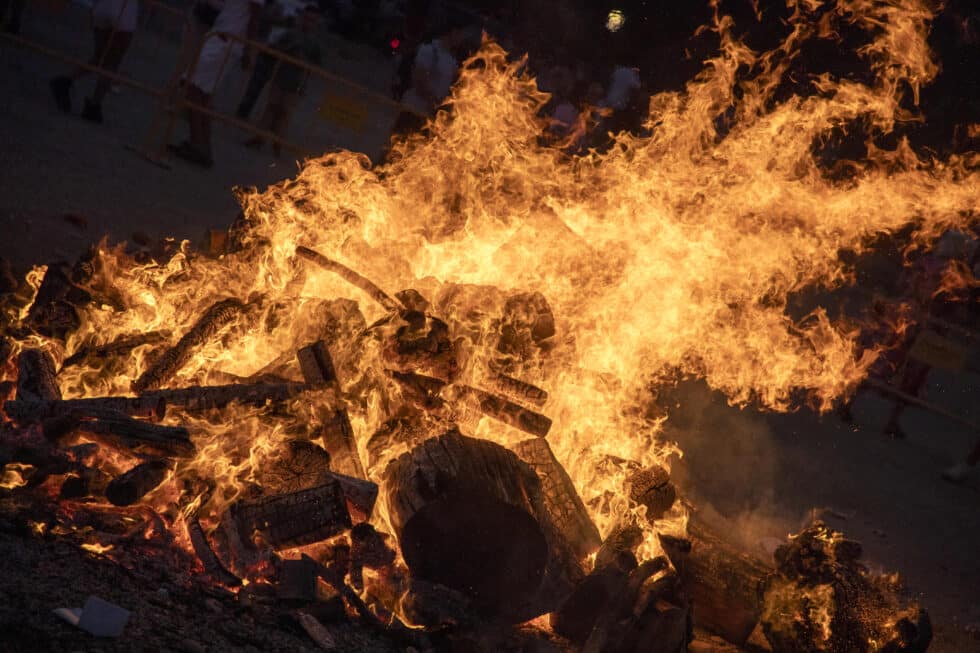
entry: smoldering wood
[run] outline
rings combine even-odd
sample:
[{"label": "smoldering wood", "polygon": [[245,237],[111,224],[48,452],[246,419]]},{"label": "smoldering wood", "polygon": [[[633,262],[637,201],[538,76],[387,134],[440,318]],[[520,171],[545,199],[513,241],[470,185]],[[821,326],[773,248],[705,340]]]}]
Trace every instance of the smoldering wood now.
[{"label": "smoldering wood", "polygon": [[156,390],[142,393],[140,397],[150,400],[163,400],[167,406],[180,408],[190,411],[200,411],[223,408],[234,402],[262,407],[267,403],[279,403],[291,400],[306,392],[323,390],[304,383],[257,383],[255,384],[232,384],[213,386],[194,386],[185,388]]},{"label": "smoldering wood", "polygon": [[694,605],[694,620],[696,625],[716,633],[736,645],[743,646],[758,622],[763,609],[762,590],[763,582],[772,570],[760,561],[739,551],[703,526],[692,520],[688,525],[688,539],[680,539],[664,535],[659,536],[661,544],[679,574],[682,586]]},{"label": "smoldering wood", "polygon": [[339,483],[347,503],[348,511],[354,523],[366,522],[371,518],[379,491],[378,485],[370,481],[331,471],[328,475]]},{"label": "smoldering wood", "polygon": [[104,495],[107,486],[113,480],[111,476],[96,468],[84,466],[76,469],[66,476],[59,490],[59,499],[75,499],[90,496]]},{"label": "smoldering wood", "polygon": [[490,441],[468,438],[454,430],[426,441],[391,462],[385,470],[383,483],[389,519],[412,577],[445,585],[468,595],[478,613],[518,622],[542,613],[533,605],[549,564],[549,544],[535,511],[542,502],[540,483],[533,471],[512,452]]},{"label": "smoldering wood", "polygon": [[266,496],[252,501],[240,502],[233,507],[233,515],[239,531],[246,539],[258,530],[265,542],[276,549],[290,548],[324,540],[351,527],[351,520],[347,510],[346,501],[339,482],[332,478],[321,485],[296,492]]},{"label": "smoldering wood", "polygon": [[167,402],[161,397],[99,397],[92,398],[61,400],[17,400],[5,402],[3,407],[6,414],[12,419],[19,422],[36,422],[51,418],[67,416],[83,417],[104,414],[109,411],[157,422],[165,416]]},{"label": "smoldering wood", "polygon": [[433,411],[439,410],[445,406],[445,401],[441,398],[440,393],[447,384],[440,379],[412,372],[404,372],[386,369],[385,371],[388,376],[397,382],[403,391],[403,395],[413,404],[422,410]]},{"label": "smoldering wood", "polygon": [[395,312],[405,309],[400,303],[391,297],[368,279],[350,268],[311,249],[303,246],[297,246],[296,253],[299,257],[315,263],[320,267],[336,274],[364,292],[389,312]]},{"label": "smoldering wood", "polygon": [[633,567],[637,564],[634,552],[644,539],[644,531],[635,524],[621,524],[613,529],[603,542],[596,555],[594,566],[597,570],[612,564],[622,564],[623,560],[633,559]]},{"label": "smoldering wood", "polygon": [[18,358],[18,369],[16,399],[21,400],[34,401],[57,400],[61,399],[61,392],[57,382],[54,361],[49,353],[40,349],[23,349]]},{"label": "smoldering wood", "polygon": [[308,561],[315,565],[319,577],[332,586],[357,613],[366,624],[381,630],[386,630],[385,626],[368,607],[356,592],[343,581],[343,574],[337,573],[303,553],[301,559]]},{"label": "smoldering wood", "polygon": [[486,376],[486,381],[493,390],[539,407],[544,406],[548,398],[547,391],[529,383],[500,372],[492,372]]},{"label": "smoldering wood", "polygon": [[623,560],[594,569],[578,584],[570,595],[549,618],[550,625],[555,632],[576,644],[581,645],[587,640],[600,616],[611,602],[617,600],[619,595],[625,590],[630,572],[638,566],[634,558],[631,565]]},{"label": "smoldering wood", "polygon": [[71,268],[66,262],[48,264],[46,272],[26,316],[26,324],[38,333],[50,337],[62,339],[79,327],[80,320],[75,307],[89,302],[91,298],[88,292],[74,284],[70,278]]},{"label": "smoldering wood", "polygon": [[602,543],[601,537],[574,485],[568,474],[554,455],[548,442],[543,438],[535,438],[518,443],[513,448],[514,452],[536,472],[541,484],[547,516],[554,521],[554,526],[568,542],[572,550],[581,559],[597,551]]},{"label": "smoldering wood", "polygon": [[627,486],[630,499],[636,503],[646,508],[646,518],[651,522],[661,518],[671,508],[677,497],[676,490],[666,469],[657,465],[635,471],[627,479]]},{"label": "smoldering wood", "polygon": [[337,376],[333,362],[324,340],[320,340],[297,351],[297,358],[305,381],[309,384],[335,385],[337,381]]},{"label": "smoldering wood", "polygon": [[122,336],[108,343],[83,347],[67,358],[62,364],[62,369],[74,366],[90,360],[98,360],[127,355],[140,346],[161,344],[167,340],[169,333],[164,331],[153,331],[149,332]]},{"label": "smoldering wood", "polygon": [[205,572],[220,583],[229,586],[238,587],[243,581],[226,569],[214,552],[199,522],[195,519],[188,524],[188,531],[191,543],[196,555],[203,565]]},{"label": "smoldering wood", "polygon": [[361,479],[367,478],[358,450],[353,430],[346,410],[340,409],[334,412],[333,416],[322,424],[319,433],[319,437],[325,449],[330,453],[333,469],[345,475]]},{"label": "smoldering wood", "polygon": [[665,558],[659,557],[644,562],[630,572],[625,584],[621,586],[615,596],[606,604],[582,648],[582,653],[605,653],[619,650],[617,645],[625,634],[624,624],[630,619],[642,586],[651,577],[667,568],[669,563]]},{"label": "smoldering wood", "polygon": [[163,353],[132,385],[134,391],[138,393],[158,389],[170,381],[173,377],[193,356],[197,349],[208,343],[224,328],[243,316],[246,311],[246,304],[235,298],[228,298],[212,305],[179,340],[175,345]]},{"label": "smoldering wood", "polygon": [[71,430],[83,432],[114,446],[138,450],[147,450],[164,455],[177,456],[188,456],[194,453],[195,448],[186,428],[178,426],[166,426],[134,419],[123,414],[107,411],[99,415],[98,419],[87,420],[81,419],[76,420]]},{"label": "smoldering wood", "polygon": [[552,424],[551,419],[500,396],[466,385],[456,385],[456,389],[460,398],[470,400],[482,413],[507,425],[539,437],[545,437],[550,429]]},{"label": "smoldering wood", "polygon": [[395,552],[386,542],[388,536],[378,532],[371,524],[363,522],[351,528],[351,561],[353,565],[375,569],[380,569],[392,565],[395,560]]},{"label": "smoldering wood", "polygon": [[285,493],[298,491],[319,485],[329,476],[331,457],[322,447],[305,440],[288,440],[279,452],[268,461],[263,463],[258,472],[258,481],[265,490],[274,493]]},{"label": "smoldering wood", "polygon": [[141,463],[112,480],[105,489],[105,495],[109,502],[117,506],[127,506],[136,503],[148,493],[159,486],[166,478],[172,467],[169,461],[157,459]]},{"label": "smoldering wood", "polygon": [[312,615],[305,611],[300,610],[296,612],[296,618],[298,623],[311,639],[323,650],[328,652],[341,650],[336,639],[322,623]]}]

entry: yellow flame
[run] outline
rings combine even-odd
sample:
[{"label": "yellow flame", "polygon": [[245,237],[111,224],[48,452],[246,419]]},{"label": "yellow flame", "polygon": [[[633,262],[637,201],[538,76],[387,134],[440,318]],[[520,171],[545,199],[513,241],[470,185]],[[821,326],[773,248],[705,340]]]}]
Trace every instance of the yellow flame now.
[{"label": "yellow flame", "polygon": [[0,488],[7,489],[13,489],[25,486],[28,481],[25,475],[29,475],[34,468],[34,466],[28,464],[14,463],[9,463],[4,466],[0,479]]}]

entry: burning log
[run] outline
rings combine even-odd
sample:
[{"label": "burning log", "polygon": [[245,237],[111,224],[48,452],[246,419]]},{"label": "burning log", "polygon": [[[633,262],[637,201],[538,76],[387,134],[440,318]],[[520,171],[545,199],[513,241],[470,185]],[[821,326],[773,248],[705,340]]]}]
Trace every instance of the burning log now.
[{"label": "burning log", "polygon": [[661,518],[671,507],[677,498],[676,490],[670,479],[668,472],[661,466],[653,466],[633,473],[627,479],[627,483],[630,499],[646,508],[646,518],[651,522]]},{"label": "burning log", "polygon": [[97,469],[89,467],[84,467],[67,475],[61,485],[59,492],[59,499],[72,499],[90,496],[104,495],[106,489],[112,478],[107,474]]},{"label": "burning log", "polygon": [[166,478],[172,467],[171,462],[164,460],[151,460],[139,464],[111,481],[106,488],[105,495],[109,502],[117,506],[127,506],[135,503],[148,493],[160,485]]},{"label": "burning log", "polygon": [[297,357],[304,379],[308,384],[319,385],[336,385],[338,378],[331,357],[324,341],[321,340],[297,351]]},{"label": "burning log", "polygon": [[589,637],[598,619],[611,602],[616,601],[625,589],[631,572],[639,566],[635,558],[620,557],[603,566],[598,566],[576,586],[574,590],[558,609],[550,615],[550,624],[553,630],[560,635],[579,645],[584,644]]},{"label": "burning log", "polygon": [[103,359],[128,354],[140,346],[160,344],[166,341],[169,333],[161,331],[152,331],[147,333],[123,336],[111,342],[96,346],[87,346],[80,349],[65,360],[62,365],[62,369],[77,365],[89,359]]},{"label": "burning log", "polygon": [[350,606],[354,608],[365,623],[380,630],[385,630],[385,626],[369,608],[355,591],[343,582],[343,575],[335,573],[330,569],[314,560],[304,553],[300,559],[310,561],[315,567],[319,576],[336,590]]},{"label": "burning log", "polygon": [[245,313],[247,306],[236,298],[229,298],[212,305],[187,333],[183,335],[176,345],[168,350],[133,383],[133,390],[138,393],[157,389],[166,384],[191,358],[196,350],[209,342],[225,327],[231,324]]},{"label": "burning log", "polygon": [[379,491],[378,486],[373,482],[337,473],[330,473],[329,476],[338,481],[347,503],[347,508],[352,520],[356,523],[364,522],[370,519]]},{"label": "burning log", "polygon": [[144,418],[155,422],[165,417],[166,403],[162,397],[99,397],[93,398],[62,400],[17,400],[5,402],[3,407],[6,414],[12,419],[19,422],[30,422],[62,417],[81,417],[90,416],[95,417],[99,415],[113,412],[133,417]]},{"label": "burning log", "polygon": [[335,412],[332,418],[322,425],[319,435],[325,449],[330,453],[333,467],[338,471],[345,475],[361,479],[366,478],[366,474],[358,452],[354,434],[346,410],[340,409]]},{"label": "burning log", "polygon": [[539,437],[545,437],[550,429],[552,422],[549,418],[517,404],[507,399],[470,386],[460,385],[454,386],[457,390],[460,398],[469,400],[476,404],[481,412],[490,417],[510,426]]},{"label": "burning log", "polygon": [[225,585],[236,587],[242,584],[242,580],[227,570],[215,554],[199,522],[195,519],[188,525],[188,532],[192,546],[206,573],[219,582]]},{"label": "burning log", "polygon": [[660,541],[671,562],[677,570],[683,587],[694,606],[695,624],[718,634],[736,645],[743,646],[759,620],[763,610],[762,593],[763,582],[772,570],[761,562],[743,553],[692,521],[688,526],[689,540],[660,535]]},{"label": "burning log", "polygon": [[285,549],[321,541],[349,528],[352,524],[340,483],[334,478],[320,485],[296,492],[268,496],[252,501],[238,503],[233,508],[233,515],[239,532],[247,537],[258,531],[267,543],[276,549]]},{"label": "burning log", "polygon": [[286,443],[281,454],[259,470],[259,483],[268,491],[275,493],[289,493],[314,487],[324,482],[329,474],[331,457],[323,448],[304,440],[291,440]]},{"label": "burning log", "polygon": [[49,264],[33,302],[29,308],[26,321],[31,328],[45,336],[62,339],[78,328],[80,321],[75,306],[86,303],[90,300],[90,295],[84,290],[75,285],[70,278],[71,268],[65,262]]},{"label": "burning log", "polygon": [[394,563],[396,555],[393,549],[388,546],[385,540],[388,536],[378,533],[372,525],[363,522],[351,528],[351,545],[350,576],[352,585],[359,590],[363,588],[363,568],[378,569],[389,567]]},{"label": "burning log", "polygon": [[581,559],[598,550],[602,542],[599,532],[590,517],[568,474],[555,457],[547,441],[542,438],[534,438],[517,444],[513,448],[514,452],[534,470],[541,482],[546,512],[576,555]]},{"label": "burning log", "polygon": [[363,291],[388,311],[393,313],[404,309],[401,304],[387,294],[372,282],[358,273],[344,265],[325,256],[307,247],[298,246],[295,253],[302,258],[315,263],[322,268],[334,273]]},{"label": "burning log", "polygon": [[464,437],[456,430],[430,439],[390,463],[383,476],[389,519],[412,577],[440,584],[459,591],[472,600],[475,612],[520,622],[549,610],[538,603],[555,597],[542,597],[540,591],[552,570],[575,565],[562,557],[561,548],[552,545],[539,518],[543,503],[540,483],[533,471],[511,451],[491,442]]},{"label": "burning log", "polygon": [[120,446],[132,449],[145,449],[166,455],[185,456],[193,453],[194,446],[185,427],[158,425],[134,419],[122,414],[112,414],[107,411],[94,420],[75,420],[69,431],[78,430],[107,441],[114,446]]},{"label": "burning log", "polygon": [[56,374],[53,359],[47,352],[39,349],[25,349],[19,354],[16,399],[21,400],[61,400],[61,392],[56,379]]},{"label": "burning log", "polygon": [[487,378],[488,382],[492,388],[497,391],[511,396],[540,407],[546,403],[548,398],[548,393],[544,390],[524,381],[512,377],[502,373],[490,373]]},{"label": "burning log", "polygon": [[201,411],[225,407],[233,402],[261,406],[268,402],[277,403],[290,400],[305,392],[323,389],[300,383],[280,383],[274,384],[259,383],[255,384],[233,384],[214,386],[194,386],[186,388],[158,390],[142,393],[140,397],[150,401],[163,400],[166,405],[192,411]]}]

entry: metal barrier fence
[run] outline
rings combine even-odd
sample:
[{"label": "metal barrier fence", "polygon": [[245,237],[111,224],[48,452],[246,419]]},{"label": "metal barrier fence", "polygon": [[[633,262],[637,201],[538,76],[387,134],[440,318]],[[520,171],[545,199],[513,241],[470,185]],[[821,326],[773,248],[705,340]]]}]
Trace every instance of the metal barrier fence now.
[{"label": "metal barrier fence", "polygon": [[[190,13],[159,0],[122,0],[107,41],[117,38],[119,21],[131,2],[138,2],[141,10],[136,36],[162,20],[170,24],[170,31],[179,32],[181,44],[172,72],[165,81],[157,83],[105,67],[105,57],[109,47],[87,60],[50,44],[8,32],[0,33],[0,43],[5,42],[110,80],[112,84],[132,89],[155,100],[156,109],[144,136],[139,144],[130,148],[156,163],[167,166],[167,146],[178,118],[185,111],[192,111],[300,155],[313,154],[329,145],[318,145],[312,137],[317,119],[354,132],[364,130],[367,112],[374,108],[381,108],[390,113],[415,112],[389,97],[311,63],[279,51],[267,44],[220,32],[205,32]],[[220,40],[224,53],[216,77],[215,88],[226,86],[229,71],[234,68],[233,56],[245,50],[273,61],[273,70],[265,87],[271,88],[277,75],[288,65],[290,74],[302,74],[301,86],[309,95],[319,93],[312,111],[308,122],[289,136],[269,130],[210,103],[206,104],[188,99],[186,79],[193,79],[203,50]],[[247,74],[242,80],[237,97],[241,98],[248,82]],[[63,3],[55,12],[63,12],[68,3]],[[158,47],[151,56],[160,56]]]}]

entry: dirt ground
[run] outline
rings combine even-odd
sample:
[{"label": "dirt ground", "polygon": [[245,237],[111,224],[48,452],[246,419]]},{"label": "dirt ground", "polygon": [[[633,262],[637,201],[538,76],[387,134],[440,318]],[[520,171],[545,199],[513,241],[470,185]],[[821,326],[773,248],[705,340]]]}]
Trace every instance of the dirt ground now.
[{"label": "dirt ground", "polygon": [[[667,432],[686,453],[675,474],[686,494],[710,518],[724,520],[746,547],[764,549],[767,537],[782,538],[816,515],[864,544],[866,561],[875,568],[902,572],[912,596],[930,610],[935,628],[935,653],[967,653],[980,650],[980,474],[959,487],[940,480],[940,470],[964,456],[978,435],[921,410],[909,409],[902,422],[910,437],[900,442],[879,434],[889,404],[871,393],[860,396],[855,406],[857,427],[805,410],[782,416],[732,408],[700,384],[690,383],[679,389]],[[115,240],[130,239],[134,232],[201,241],[207,228],[225,228],[238,212],[231,189],[236,186],[262,186],[295,174],[295,162],[285,155],[281,160],[240,147],[242,135],[224,127],[216,130],[216,168],[205,171],[176,162],[166,170],[127,149],[143,140],[155,105],[127,88],[110,95],[106,104],[107,124],[98,127],[55,111],[45,81],[64,66],[3,43],[0,50],[0,256],[14,262],[21,272],[31,264],[61,259],[73,260],[86,245],[107,233]],[[171,603],[158,618],[153,599],[137,610],[135,634],[163,631],[173,650],[311,650],[303,635],[256,625],[257,640],[247,645],[222,630],[240,614],[227,606],[209,612],[204,597],[171,583],[144,587],[140,576],[106,572],[108,563],[52,541],[30,546],[20,535],[0,532],[0,628],[20,628],[39,643],[33,650],[140,650],[133,640],[97,647],[49,614],[53,607],[79,605],[89,593],[108,598],[146,594]],[[928,400],[980,423],[980,380],[974,373],[934,371],[928,380]],[[70,7],[59,13],[28,15],[25,35],[48,38],[83,54],[87,44],[81,9]],[[385,141],[394,113],[374,106],[362,133],[326,126],[324,144],[377,152]],[[338,71],[382,90],[390,73],[384,60],[339,41],[332,50]],[[152,80],[167,75],[154,47],[173,52],[174,41],[149,32],[139,40],[127,68]],[[197,629],[216,639],[188,644],[179,633]],[[85,226],[70,224],[65,215],[81,216]],[[175,618],[191,621],[169,634]],[[38,578],[11,572],[31,567]]]}]

